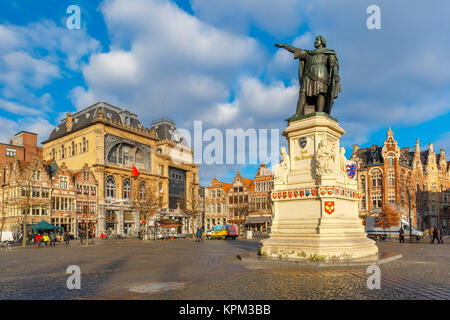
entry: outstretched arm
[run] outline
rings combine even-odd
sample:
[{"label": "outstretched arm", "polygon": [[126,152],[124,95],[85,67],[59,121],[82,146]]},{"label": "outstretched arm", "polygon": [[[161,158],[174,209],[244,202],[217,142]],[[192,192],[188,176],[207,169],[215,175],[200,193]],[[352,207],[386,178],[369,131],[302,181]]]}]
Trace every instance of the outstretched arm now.
[{"label": "outstretched arm", "polygon": [[283,48],[292,53],[296,53],[296,51],[300,49],[297,48],[286,44],[277,44],[279,43],[275,44],[275,46],[279,48]]}]

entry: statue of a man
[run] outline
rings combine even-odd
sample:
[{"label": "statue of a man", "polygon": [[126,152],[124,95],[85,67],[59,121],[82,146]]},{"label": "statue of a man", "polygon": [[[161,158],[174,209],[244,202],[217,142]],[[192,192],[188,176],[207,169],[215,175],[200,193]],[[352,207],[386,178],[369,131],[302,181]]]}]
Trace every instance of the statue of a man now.
[{"label": "statue of a man", "polygon": [[335,51],[326,48],[326,41],[324,37],[319,35],[315,40],[315,50],[304,50],[285,44],[275,44],[276,47],[285,49],[294,54],[294,59],[299,59],[299,74],[300,90],[296,113],[293,117],[305,115],[305,106],[310,104],[315,106],[315,112],[325,112],[330,114],[333,105],[334,99],[338,97],[338,93],[342,91],[340,83],[339,72],[339,66],[337,57]]}]

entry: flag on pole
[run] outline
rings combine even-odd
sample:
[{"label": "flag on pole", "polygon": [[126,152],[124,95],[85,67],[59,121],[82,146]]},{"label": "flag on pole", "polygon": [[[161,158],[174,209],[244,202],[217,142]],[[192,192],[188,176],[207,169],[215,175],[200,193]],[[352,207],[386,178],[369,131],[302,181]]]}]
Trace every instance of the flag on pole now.
[{"label": "flag on pole", "polygon": [[133,163],[132,165],[132,176],[135,177],[139,176],[140,172],[139,171],[134,165]]}]

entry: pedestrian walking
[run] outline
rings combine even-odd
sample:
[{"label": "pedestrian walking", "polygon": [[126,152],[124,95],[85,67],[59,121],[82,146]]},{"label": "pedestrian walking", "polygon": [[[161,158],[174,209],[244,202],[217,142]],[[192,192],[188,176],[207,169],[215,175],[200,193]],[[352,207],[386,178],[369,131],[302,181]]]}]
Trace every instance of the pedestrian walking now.
[{"label": "pedestrian walking", "polygon": [[35,239],[35,240],[39,247],[40,247],[41,243],[41,238],[40,234],[36,234]]},{"label": "pedestrian walking", "polygon": [[441,244],[443,243],[443,239],[444,231],[442,225],[439,230],[439,239]]},{"label": "pedestrian walking", "polygon": [[55,238],[55,234],[56,233],[52,232],[50,234],[50,246],[53,246],[51,245],[55,246],[55,241],[56,243]]},{"label": "pedestrian walking", "polygon": [[44,243],[46,247],[49,243],[50,241],[50,239],[47,233],[45,233],[43,237]]},{"label": "pedestrian walking", "polygon": [[68,232],[66,231],[64,235],[66,245],[69,245],[70,237]]},{"label": "pedestrian walking", "polygon": [[399,239],[400,243],[405,242],[404,239],[404,231],[402,226],[400,226],[399,233]]},{"label": "pedestrian walking", "polygon": [[199,226],[196,231],[196,237],[195,242],[200,242],[201,233],[199,232],[201,232]]},{"label": "pedestrian walking", "polygon": [[432,239],[431,243],[433,244],[435,239],[439,242],[437,243],[440,243],[439,237],[439,233],[437,228],[433,227],[432,230]]}]

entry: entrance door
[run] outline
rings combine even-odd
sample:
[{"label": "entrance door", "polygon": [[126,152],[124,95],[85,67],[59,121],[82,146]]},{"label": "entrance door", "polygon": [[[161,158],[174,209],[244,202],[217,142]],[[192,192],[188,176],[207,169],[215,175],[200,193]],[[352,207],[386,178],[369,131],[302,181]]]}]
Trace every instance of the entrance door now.
[{"label": "entrance door", "polygon": [[113,211],[108,211],[106,212],[105,223],[106,231],[108,235],[115,234],[116,232],[116,213]]}]

